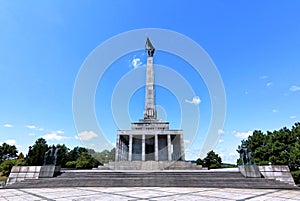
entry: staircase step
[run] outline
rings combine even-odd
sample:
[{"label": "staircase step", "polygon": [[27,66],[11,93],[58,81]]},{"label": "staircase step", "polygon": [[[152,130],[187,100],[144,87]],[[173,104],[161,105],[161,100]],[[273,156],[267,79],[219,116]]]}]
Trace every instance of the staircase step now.
[{"label": "staircase step", "polygon": [[44,178],[36,180],[26,180],[6,186],[4,188],[39,188],[46,187],[44,188],[53,187],[207,187],[230,188],[253,188],[276,189],[299,189],[298,187],[278,181],[261,178],[245,178],[238,172],[204,172],[182,171],[140,172],[142,171],[134,172],[125,172],[103,171],[66,171],[57,177],[51,178]]}]

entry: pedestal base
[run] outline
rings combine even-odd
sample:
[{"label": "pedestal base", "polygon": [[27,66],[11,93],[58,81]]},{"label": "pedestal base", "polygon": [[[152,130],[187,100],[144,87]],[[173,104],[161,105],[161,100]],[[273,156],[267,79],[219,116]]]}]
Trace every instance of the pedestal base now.
[{"label": "pedestal base", "polygon": [[239,170],[243,176],[245,176],[247,178],[261,178],[262,176],[257,165],[241,165],[243,166],[239,166]]}]

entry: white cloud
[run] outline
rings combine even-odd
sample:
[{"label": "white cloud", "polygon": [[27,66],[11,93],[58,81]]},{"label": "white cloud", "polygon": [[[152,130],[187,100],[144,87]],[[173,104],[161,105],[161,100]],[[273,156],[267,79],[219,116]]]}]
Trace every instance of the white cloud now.
[{"label": "white cloud", "polygon": [[197,96],[193,97],[193,99],[191,101],[186,99],[185,101],[192,104],[197,105],[201,103],[201,99]]},{"label": "white cloud", "polygon": [[92,143],[88,145],[92,146],[90,147],[95,147],[96,145]]},{"label": "white cloud", "polygon": [[238,156],[239,155],[238,152],[231,152],[227,155],[232,156]]},{"label": "white cloud", "polygon": [[300,86],[294,85],[290,87],[289,90],[295,92],[295,91],[299,91],[300,90]]},{"label": "white cloud", "polygon": [[[189,149],[188,147],[185,151],[185,156],[187,160],[193,160],[199,158],[200,149],[198,148],[189,147]],[[206,156],[206,152],[204,156],[203,154],[204,157],[203,158]]]},{"label": "white cloud", "polygon": [[233,131],[233,133],[235,136],[236,137],[242,139],[248,138],[247,137],[252,135],[254,133],[252,131],[244,132]]},{"label": "white cloud", "polygon": [[239,154],[234,150],[233,150],[230,152],[225,153],[223,158],[222,159],[223,162],[225,163],[236,164],[237,159],[239,158]]},{"label": "white cloud", "polygon": [[38,128],[34,125],[27,125],[26,127],[30,129],[35,129]]},{"label": "white cloud", "polygon": [[32,136],[36,136],[36,134],[34,133],[30,133],[27,135]]},{"label": "white cloud", "polygon": [[131,61],[132,66],[135,68],[142,66],[143,62],[142,64],[140,57],[139,59],[136,55],[132,58],[134,59]]},{"label": "white cloud", "polygon": [[42,137],[47,140],[62,140],[68,138],[64,136],[58,135],[58,133],[54,132],[47,134],[43,136]]},{"label": "white cloud", "polygon": [[224,140],[222,139],[220,139],[219,142],[220,143],[224,142]]},{"label": "white cloud", "polygon": [[272,112],[275,113],[280,112],[276,109],[273,109]]},{"label": "white cloud", "polygon": [[266,87],[270,87],[274,84],[272,82],[268,82],[266,85]]},{"label": "white cloud", "polygon": [[34,125],[27,125],[26,127],[29,129],[33,129],[39,131],[44,131],[45,129],[44,128],[40,128]]},{"label": "white cloud", "polygon": [[[22,146],[18,144],[17,143],[15,139],[9,139],[4,142],[5,143],[10,145],[13,146],[13,145],[18,149],[16,150],[21,150],[19,149],[23,147]],[[0,146],[1,144],[2,146],[3,142],[0,142]]]},{"label": "white cloud", "polygon": [[61,130],[57,130],[56,133],[61,134],[63,134],[65,132]]},{"label": "white cloud", "polygon": [[78,135],[74,137],[77,139],[84,140],[82,141],[87,141],[98,136],[97,134],[92,131],[85,131],[78,133]]},{"label": "white cloud", "polygon": [[224,130],[220,129],[218,129],[218,133],[219,135],[224,134]]},{"label": "white cloud", "polygon": [[261,79],[267,79],[269,77],[267,75],[263,75],[263,76],[258,77]]},{"label": "white cloud", "polygon": [[298,118],[295,116],[293,115],[288,118],[293,119]]},{"label": "white cloud", "polygon": [[7,140],[4,142],[10,145],[16,145],[16,140],[12,139],[8,139],[10,140]]},{"label": "white cloud", "polygon": [[7,128],[10,128],[14,126],[11,124],[4,124],[3,126]]}]

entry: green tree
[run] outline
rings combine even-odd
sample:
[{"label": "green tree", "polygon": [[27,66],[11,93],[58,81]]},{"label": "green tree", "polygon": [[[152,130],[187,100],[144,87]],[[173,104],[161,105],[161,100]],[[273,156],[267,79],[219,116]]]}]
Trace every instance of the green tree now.
[{"label": "green tree", "polygon": [[260,131],[254,131],[252,136],[249,136],[246,142],[246,146],[252,150],[255,163],[259,165],[265,165],[271,163],[275,165],[288,165],[296,182],[299,182],[300,168],[300,123],[298,122],[293,125],[291,130],[285,127],[281,128],[283,129],[275,130],[272,132],[269,131],[265,134]]},{"label": "green tree", "polygon": [[35,166],[39,166],[43,165],[44,161],[44,155],[45,153],[48,149],[49,148],[45,139],[41,138],[39,138],[32,147],[30,145],[29,149],[28,154],[26,157],[26,161],[28,165]]},{"label": "green tree", "polygon": [[3,161],[0,165],[0,172],[2,172],[2,175],[8,177],[10,173],[13,166],[18,166],[25,165],[25,160],[23,159],[19,159],[21,160],[7,160]]},{"label": "green tree", "polygon": [[[296,122],[298,123],[295,123],[291,130],[291,134],[294,138],[295,139],[295,143],[291,146],[290,153],[290,166],[291,170],[299,170],[297,175],[299,175],[300,171],[300,122]],[[299,180],[299,184],[300,183],[300,179],[299,178],[298,182]]]},{"label": "green tree", "polygon": [[261,165],[266,165],[270,163],[278,165],[288,165],[292,171],[293,170],[299,169],[299,155],[300,149],[299,145],[300,141],[300,123],[295,123],[291,130],[285,127],[281,129],[271,132],[269,131],[265,134],[260,131],[254,131],[252,136],[249,136],[246,141],[246,145],[253,153],[254,160],[256,164]]},{"label": "green tree", "polygon": [[82,154],[77,160],[76,163],[76,168],[79,169],[90,169],[94,167],[98,167],[99,163],[100,165],[99,161],[98,161],[93,157],[89,154],[87,153]]},{"label": "green tree", "polygon": [[78,147],[74,147],[68,154],[68,158],[67,156],[68,161],[75,161],[84,153],[88,153],[88,150],[86,148],[80,147],[76,146]]},{"label": "green tree", "polygon": [[245,141],[246,146],[252,151],[255,163],[261,165],[267,164],[269,163],[270,153],[269,138],[270,134],[269,132],[266,136],[263,132],[259,131],[261,130],[257,131],[257,130],[253,132],[253,135],[248,137],[248,140]]},{"label": "green tree", "polygon": [[269,159],[272,164],[283,165],[289,165],[290,161],[289,152],[290,154],[291,148],[295,142],[294,136],[292,134],[291,136],[291,131],[285,127],[277,131],[273,131],[272,135],[270,137],[270,145],[271,149],[270,150],[270,155],[271,155]]},{"label": "green tree", "polygon": [[204,163],[203,160],[199,158],[196,160],[196,164],[198,165],[202,165],[203,167]]},{"label": "green tree", "polygon": [[60,149],[60,153],[57,160],[57,165],[59,165],[64,168],[65,166],[66,168],[66,163],[67,163],[69,159],[68,157],[69,151],[70,149],[64,144],[62,145],[58,144],[57,146],[56,144],[56,149]]},{"label": "green tree", "polygon": [[113,148],[109,153],[108,157],[109,161],[115,161],[115,148]]},{"label": "green tree", "polygon": [[65,167],[68,168],[76,168],[76,166],[77,162],[75,161],[68,161],[67,163],[66,161]]},{"label": "green tree", "polygon": [[0,147],[0,163],[6,160],[8,160],[15,159],[17,156],[18,151],[17,150],[15,146],[16,145],[10,145],[6,143],[3,143]]},{"label": "green tree", "polygon": [[114,161],[115,155],[115,149],[110,150],[112,151],[104,150],[101,152],[97,152],[93,154],[91,155],[100,162],[100,164],[108,163],[110,161]]},{"label": "green tree", "polygon": [[295,146],[292,146],[290,153],[290,167],[292,171],[297,170],[299,170],[300,173],[300,139],[293,145]]},{"label": "green tree", "polygon": [[293,178],[295,183],[298,184],[300,184],[300,170],[295,171],[291,172]]},{"label": "green tree", "polygon": [[204,167],[208,167],[210,169],[214,169],[223,167],[222,166],[222,160],[220,156],[213,151],[211,151],[207,153],[207,155],[203,160],[203,165]]},{"label": "green tree", "polygon": [[72,150],[68,152],[67,157],[67,162],[65,163],[65,167],[70,168],[85,169],[89,169],[94,167],[98,167],[99,163],[100,164],[98,160],[97,160],[92,156],[98,154],[92,149],[87,149],[83,147],[77,147],[79,146],[75,147]]}]

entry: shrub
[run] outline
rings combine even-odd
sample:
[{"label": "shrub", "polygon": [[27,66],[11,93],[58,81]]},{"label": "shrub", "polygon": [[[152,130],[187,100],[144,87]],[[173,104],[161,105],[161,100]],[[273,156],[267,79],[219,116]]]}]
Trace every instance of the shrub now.
[{"label": "shrub", "polygon": [[76,168],[76,166],[77,162],[75,161],[69,161],[66,163],[66,167],[69,168]]},{"label": "shrub", "polygon": [[25,165],[25,161],[21,159],[22,160],[7,160],[3,161],[0,165],[0,172],[2,172],[2,175],[8,177],[13,166],[18,166]]},{"label": "shrub", "polygon": [[89,161],[85,160],[79,160],[76,165],[76,169],[91,169],[92,167],[89,163]]},{"label": "shrub", "polygon": [[69,161],[66,163],[66,167],[68,168],[85,169],[90,169],[94,167],[97,167],[100,163],[90,155],[88,154],[83,154],[83,155],[79,157],[76,161]]},{"label": "shrub", "polygon": [[90,155],[88,154],[84,154],[82,155],[77,159],[76,164],[76,168],[79,169],[90,169],[94,167],[97,167],[100,163],[94,158]]},{"label": "shrub", "polygon": [[296,170],[298,171],[292,171],[291,173],[295,183],[298,184],[300,184],[300,170]]}]

